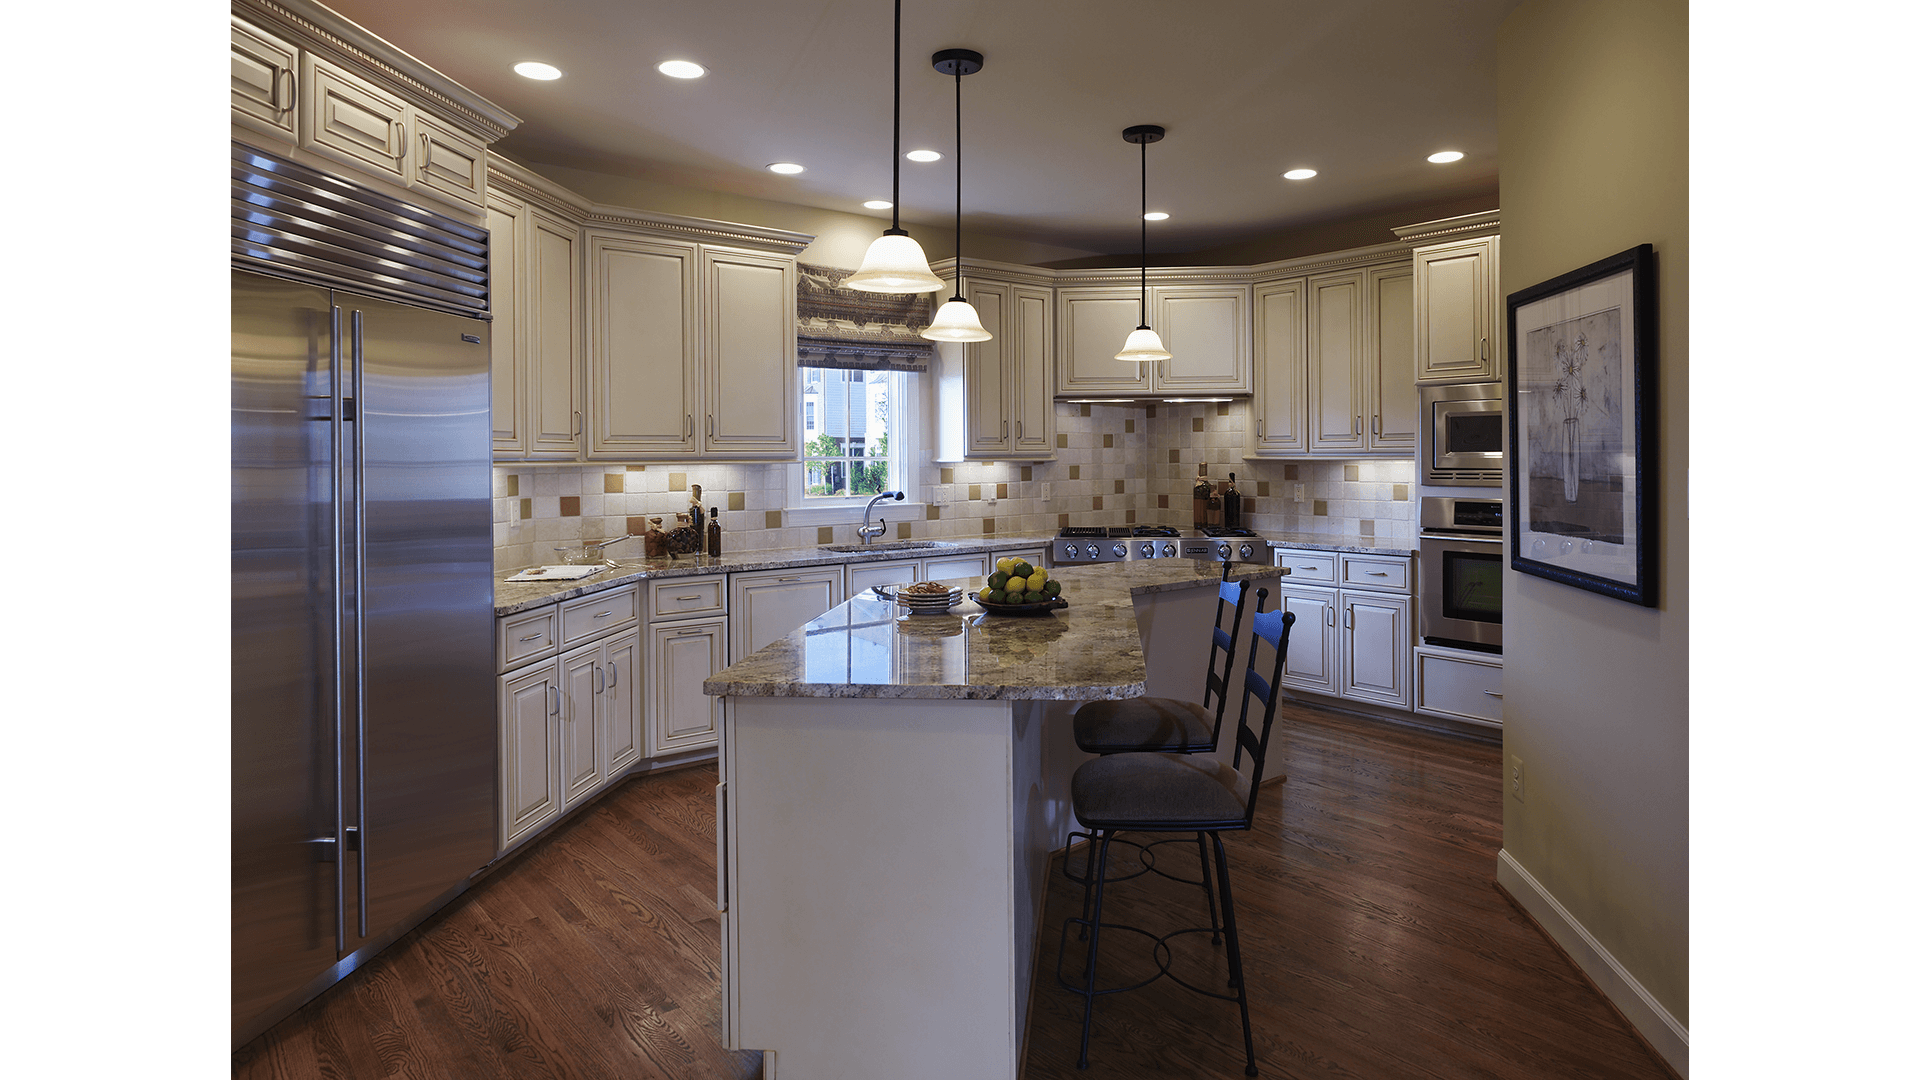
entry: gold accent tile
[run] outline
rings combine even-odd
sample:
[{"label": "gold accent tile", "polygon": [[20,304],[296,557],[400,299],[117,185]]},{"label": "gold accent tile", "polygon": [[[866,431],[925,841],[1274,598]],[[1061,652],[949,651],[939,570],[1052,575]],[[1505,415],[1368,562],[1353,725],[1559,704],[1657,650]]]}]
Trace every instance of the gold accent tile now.
[{"label": "gold accent tile", "polygon": [[1069,527],[1069,514],[1062,513],[1057,515],[1057,521],[1058,527],[1063,528]]},{"label": "gold accent tile", "polygon": [[531,497],[522,497],[519,501],[519,520],[524,521],[530,520],[533,515],[532,505],[533,501]]},{"label": "gold accent tile", "polygon": [[506,495],[509,497],[517,497],[519,494],[519,478],[518,474],[508,474],[506,478]]},{"label": "gold accent tile", "polygon": [[1224,417],[1228,416],[1230,407],[1228,403],[1217,403],[1217,416]]},{"label": "gold accent tile", "polygon": [[1291,481],[1298,479],[1298,465],[1295,463],[1288,463],[1283,466],[1283,479]]},{"label": "gold accent tile", "polygon": [[1204,418],[1197,416],[1192,418],[1191,430],[1195,432],[1205,432]]},{"label": "gold accent tile", "polygon": [[1407,501],[1409,498],[1409,485],[1405,484],[1394,484],[1392,488],[1392,498],[1396,501]]},{"label": "gold accent tile", "polygon": [[899,539],[910,539],[912,535],[910,522],[899,522],[897,525]]},{"label": "gold accent tile", "polygon": [[1068,468],[1068,480],[1076,480],[1080,479],[1080,471],[1081,467],[1078,465],[1070,465]]},{"label": "gold accent tile", "polygon": [[1113,480],[1113,492],[1116,494],[1123,494],[1125,490],[1124,484],[1124,480],[1120,479]]},{"label": "gold accent tile", "polygon": [[817,530],[816,540],[818,544],[827,545],[834,543],[833,528],[828,526],[819,526]]},{"label": "gold accent tile", "polygon": [[687,474],[683,472],[670,472],[668,480],[668,491],[688,491]]},{"label": "gold accent tile", "polygon": [[1358,465],[1353,464],[1343,465],[1343,477],[1345,482],[1358,482],[1360,479],[1360,470]]},{"label": "gold accent tile", "polygon": [[626,472],[644,472],[647,466],[643,465],[630,465],[625,466]]},{"label": "gold accent tile", "polygon": [[580,517],[580,496],[560,496],[559,501],[560,516],[565,517]]},{"label": "gold accent tile", "polygon": [[771,529],[782,528],[782,511],[776,510],[770,510],[765,512],[765,527]]},{"label": "gold accent tile", "polygon": [[[643,517],[631,516],[626,518],[626,532],[630,535],[643,535],[647,528],[647,520]],[[635,545],[642,547],[644,545]]]},{"label": "gold accent tile", "polygon": [[605,493],[620,493],[625,491],[624,473],[608,473],[603,475],[603,488]]},{"label": "gold accent tile", "polygon": [[1092,496],[1092,510],[1099,511],[1104,508],[1103,503],[1103,496]]},{"label": "gold accent tile", "polygon": [[1136,523],[1136,512],[1132,510],[1128,510],[1125,514],[1124,524],[1132,524]]},{"label": "gold accent tile", "polygon": [[1082,402],[1079,406],[1080,411],[1079,415],[1083,417],[1091,416],[1092,403],[1086,403]]},{"label": "gold accent tile", "polygon": [[1169,508],[1169,496],[1163,494],[1157,497],[1157,504],[1158,508],[1163,509]]},{"label": "gold accent tile", "polygon": [[928,521],[940,520],[942,508],[940,506],[930,505],[926,507],[926,516]]},{"label": "gold accent tile", "polygon": [[1180,449],[1174,448],[1169,451],[1170,455],[1169,459],[1170,463],[1176,464],[1180,462]]},{"label": "gold accent tile", "polygon": [[1033,480],[1033,466],[1021,466],[1020,480],[1024,482]]},{"label": "gold accent tile", "polygon": [[981,484],[970,484],[968,488],[968,499],[971,501],[977,501],[981,496]]},{"label": "gold accent tile", "polygon": [[727,509],[730,511],[741,511],[745,510],[745,503],[746,499],[745,492],[728,492],[728,498]]},{"label": "gold accent tile", "polygon": [[940,483],[945,484],[952,484],[954,481],[954,470],[951,468],[940,468]]},{"label": "gold accent tile", "polygon": [[1065,433],[1056,434],[1056,447],[1061,449],[1068,448],[1068,437]]},{"label": "gold accent tile", "polygon": [[1256,481],[1256,489],[1255,494],[1262,497],[1270,495],[1269,486],[1269,481]]},{"label": "gold accent tile", "polygon": [[1323,517],[1328,515],[1328,503],[1324,500],[1313,500],[1313,515]]},{"label": "gold accent tile", "polygon": [[1135,433],[1135,420],[1130,418],[1125,421],[1125,425],[1124,429],[1126,433]]},{"label": "gold accent tile", "polygon": [[999,499],[1005,499],[1009,497],[1009,485],[1006,483],[999,483],[995,485],[995,497]]},{"label": "gold accent tile", "polygon": [[1241,510],[1243,514],[1250,514],[1255,513],[1255,501],[1253,498],[1243,497]]},{"label": "gold accent tile", "polygon": [[1157,406],[1153,405],[1148,405],[1145,411],[1145,416],[1150,419],[1157,417]]},{"label": "gold accent tile", "polygon": [[995,519],[990,517],[982,518],[982,534],[993,534],[995,531]]},{"label": "gold accent tile", "polygon": [[1113,436],[1110,434],[1105,434],[1102,436],[1103,440],[1103,447],[1110,448],[1113,446]]},{"label": "gold accent tile", "polygon": [[1359,531],[1361,536],[1372,537],[1375,533],[1375,521],[1362,519],[1359,523]]}]

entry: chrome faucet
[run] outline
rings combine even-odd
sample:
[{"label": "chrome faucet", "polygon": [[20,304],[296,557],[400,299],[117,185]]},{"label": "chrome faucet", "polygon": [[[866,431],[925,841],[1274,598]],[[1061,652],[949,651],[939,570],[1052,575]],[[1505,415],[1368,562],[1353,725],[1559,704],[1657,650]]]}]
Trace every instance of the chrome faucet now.
[{"label": "chrome faucet", "polygon": [[872,538],[884,535],[886,531],[886,522],[883,517],[878,526],[871,525],[870,520],[872,509],[876,503],[890,499],[897,501],[904,500],[906,494],[902,491],[882,491],[870,499],[864,511],[862,524],[857,531],[861,544],[870,543]]}]

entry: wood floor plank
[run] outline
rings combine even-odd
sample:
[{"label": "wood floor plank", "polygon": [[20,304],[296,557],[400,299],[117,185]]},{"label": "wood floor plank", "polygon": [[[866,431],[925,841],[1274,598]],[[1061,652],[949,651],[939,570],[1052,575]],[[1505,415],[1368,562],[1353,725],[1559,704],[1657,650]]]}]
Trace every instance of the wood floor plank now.
[{"label": "wood floor plank", "polygon": [[[1370,1080],[1671,1079],[1668,1071],[1576,969],[1492,881],[1501,832],[1500,747],[1319,710],[1288,700],[1276,753],[1287,782],[1263,788],[1255,830],[1225,837],[1249,983],[1256,1053],[1264,1077]],[[715,768],[708,765],[635,777],[546,835],[425,925],[233,1057],[235,1080],[400,1077],[754,1078],[762,1055],[719,1048],[719,920],[713,909]],[[1163,981],[1097,1003],[1090,1071],[1076,1069],[1082,1001],[1055,983],[1061,921],[1079,913],[1080,893],[1055,858],[1044,911],[1024,1077],[1238,1078],[1245,1062],[1237,1007]],[[1150,874],[1110,888],[1107,919],[1159,930],[1206,922],[1201,890]],[[1202,934],[1174,939],[1174,970],[1190,982],[1225,992],[1225,955]],[[1101,977],[1143,977],[1154,968],[1109,934]],[[1198,875],[1192,842],[1158,847],[1153,857],[1174,874]],[[1138,856],[1116,844],[1115,863],[1137,865]]]}]

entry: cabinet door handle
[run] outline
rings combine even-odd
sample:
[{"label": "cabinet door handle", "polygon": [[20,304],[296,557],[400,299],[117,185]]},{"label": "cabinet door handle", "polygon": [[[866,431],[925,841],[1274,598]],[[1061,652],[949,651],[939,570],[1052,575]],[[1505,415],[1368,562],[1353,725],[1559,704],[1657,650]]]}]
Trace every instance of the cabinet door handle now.
[{"label": "cabinet door handle", "polygon": [[1481,350],[1480,357],[1484,362],[1488,357],[1488,338],[1483,337],[1481,343]]},{"label": "cabinet door handle", "polygon": [[1376,437],[1378,437],[1380,433],[1380,419],[1378,415],[1373,416],[1372,434]]},{"label": "cabinet door handle", "polygon": [[1256,439],[1264,439],[1264,419],[1258,419],[1256,422]]},{"label": "cabinet door handle", "polygon": [[392,143],[397,146],[396,161],[403,161],[407,158],[408,144],[405,135],[403,122],[396,120],[390,122],[390,135]]},{"label": "cabinet door handle", "polygon": [[603,694],[606,688],[604,671],[596,664],[593,669],[596,682],[596,694]]},{"label": "cabinet door handle", "polygon": [[545,635],[541,633],[536,633],[536,634],[524,636],[518,639],[520,640],[518,641],[525,642],[543,639]]},{"label": "cabinet door handle", "polygon": [[560,692],[558,686],[550,684],[549,689],[553,696],[553,703],[549,715],[558,716],[561,711],[561,701]]},{"label": "cabinet door handle", "polygon": [[1329,605],[1324,609],[1326,614],[1325,621],[1327,626],[1331,627],[1334,626],[1334,616],[1332,607]]},{"label": "cabinet door handle", "polygon": [[1015,434],[1016,438],[1023,438],[1023,421],[1015,421]]},{"label": "cabinet door handle", "polygon": [[1483,694],[1496,698],[1504,698],[1502,693],[1489,690],[1483,690]]},{"label": "cabinet door handle", "polygon": [[728,910],[727,846],[727,827],[725,789],[727,784],[723,780],[715,787],[716,817],[716,906],[718,911],[723,913]]},{"label": "cabinet door handle", "polygon": [[609,662],[608,669],[610,673],[610,680],[607,685],[610,687],[617,687],[618,683],[618,671],[617,664]]},{"label": "cabinet door handle", "polygon": [[1002,438],[1004,441],[1007,437],[1008,431],[1007,432],[1008,426],[1007,421],[1003,420],[1002,431]]},{"label": "cabinet door handle", "polygon": [[689,629],[684,629],[676,632],[675,636],[686,636],[706,633],[707,631],[703,628],[693,628]]},{"label": "cabinet door handle", "polygon": [[577,438],[582,432],[583,425],[582,420],[582,414],[580,410],[573,410],[572,414],[575,419],[571,436]]},{"label": "cabinet door handle", "polygon": [[689,601],[698,600],[702,598],[699,594],[693,594],[691,595],[687,595],[677,596],[675,599],[679,601]]},{"label": "cabinet door handle", "polygon": [[707,414],[707,438],[714,438],[714,422],[712,414]]},{"label": "cabinet door handle", "polygon": [[1360,426],[1361,416],[1356,414],[1352,432],[1356,437],[1360,432]]},{"label": "cabinet door handle", "polygon": [[1364,572],[1370,576],[1388,576],[1388,573],[1383,571],[1374,571],[1370,570]]},{"label": "cabinet door handle", "polygon": [[1352,608],[1344,608],[1344,624],[1345,628],[1352,628],[1353,624],[1352,619]]},{"label": "cabinet door handle", "polygon": [[594,615],[593,618],[597,620],[610,617],[614,613],[610,608]]},{"label": "cabinet door handle", "polygon": [[423,176],[430,161],[430,137],[427,132],[421,131],[420,136],[422,151],[419,161],[419,167]]},{"label": "cabinet door handle", "polygon": [[693,433],[692,417],[691,414],[686,414],[685,421],[685,428],[683,438],[690,439]]},{"label": "cabinet door handle", "polygon": [[288,91],[286,97],[287,104],[278,111],[285,113],[292,113],[296,107],[297,97],[297,76],[292,68],[282,69],[286,77]]}]

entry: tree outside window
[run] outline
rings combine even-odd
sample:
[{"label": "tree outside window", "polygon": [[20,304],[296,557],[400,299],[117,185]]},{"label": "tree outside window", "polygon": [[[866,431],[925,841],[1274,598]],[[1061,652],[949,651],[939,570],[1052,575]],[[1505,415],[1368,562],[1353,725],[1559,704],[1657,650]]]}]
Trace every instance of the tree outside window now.
[{"label": "tree outside window", "polygon": [[806,368],[801,379],[810,399],[804,404],[819,434],[805,443],[803,455],[804,489],[808,498],[841,498],[876,494],[893,486],[888,426],[889,394],[894,379],[888,373],[826,368]]}]

